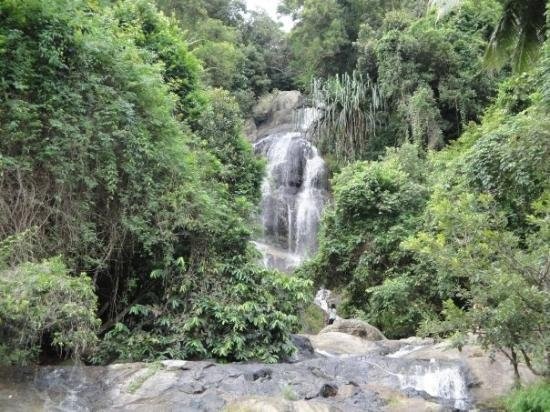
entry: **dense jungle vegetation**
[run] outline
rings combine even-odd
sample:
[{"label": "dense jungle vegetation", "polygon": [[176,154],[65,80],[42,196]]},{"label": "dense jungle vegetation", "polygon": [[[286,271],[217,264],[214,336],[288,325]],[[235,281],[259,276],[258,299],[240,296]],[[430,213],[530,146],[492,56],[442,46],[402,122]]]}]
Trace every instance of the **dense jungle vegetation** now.
[{"label": "dense jungle vegetation", "polygon": [[[313,135],[332,165],[333,204],[325,211],[321,229],[319,252],[298,273],[343,294],[340,309],[344,315],[362,318],[379,327],[388,337],[397,338],[418,334],[451,337],[459,347],[475,332],[484,346],[504,353],[516,368],[522,361],[537,374],[548,376],[550,369],[550,235],[549,230],[550,214],[550,44],[547,39],[546,1],[430,1],[435,10],[426,13],[423,2],[323,1],[327,16],[338,16],[330,25],[315,18],[319,1],[285,1],[286,6],[299,20],[289,39],[295,52],[296,78],[299,84],[312,84],[312,99],[326,109]],[[358,10],[366,14],[358,19]]]},{"label": "dense jungle vegetation", "polygon": [[245,19],[239,3],[231,1],[180,1],[172,14],[173,4],[147,1],[1,0],[0,5],[0,210],[1,266],[0,289],[0,358],[3,363],[21,363],[36,360],[40,353],[83,356],[94,362],[172,358],[201,358],[277,360],[291,351],[288,334],[297,328],[296,307],[307,299],[309,281],[264,270],[256,264],[257,254],[248,243],[252,233],[251,214],[255,211],[264,167],[242,134],[242,119],[256,95],[287,84],[283,71],[273,72],[285,57],[283,33],[269,17],[256,13]]},{"label": "dense jungle vegetation", "polygon": [[[516,368],[520,361],[541,376],[550,372],[550,43],[546,36],[550,18],[545,0],[395,0],[283,0],[279,10],[295,19],[289,34],[266,14],[246,10],[243,1],[231,0],[0,0],[0,364],[22,364],[48,357],[73,355],[94,363],[168,358],[277,361],[292,352],[289,336],[300,329],[299,311],[312,299],[313,285],[333,288],[341,294],[340,313],[370,321],[392,339],[418,334],[451,337],[459,347],[474,332],[485,347],[503,352]],[[324,112],[311,135],[331,166],[333,198],[322,219],[318,253],[291,276],[261,268],[251,243],[264,168],[241,131],[257,100],[268,92],[300,88]]]}]

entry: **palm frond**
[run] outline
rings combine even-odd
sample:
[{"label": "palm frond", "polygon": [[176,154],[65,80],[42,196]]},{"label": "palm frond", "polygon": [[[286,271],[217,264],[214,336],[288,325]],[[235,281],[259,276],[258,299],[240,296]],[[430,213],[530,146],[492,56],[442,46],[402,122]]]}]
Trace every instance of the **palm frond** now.
[{"label": "palm frond", "polygon": [[501,17],[491,37],[486,55],[486,64],[491,68],[499,68],[510,62],[515,72],[521,72],[529,70],[539,58],[540,50],[545,38],[545,0],[531,0],[527,1],[509,0],[504,3],[504,9]]},{"label": "palm frond", "polygon": [[[509,62],[515,71],[520,72],[529,70],[539,58],[540,49],[544,41],[546,33],[546,22],[545,18],[546,0],[499,0],[503,7],[502,14],[490,39],[486,54],[486,63],[489,68],[500,68]],[[429,7],[437,8],[440,19],[462,4],[465,0],[429,0]]]},{"label": "palm frond", "polygon": [[324,113],[315,126],[314,131],[314,139],[321,148],[336,154],[337,160],[349,161],[359,158],[366,153],[370,137],[375,135],[377,124],[377,113],[383,105],[383,100],[380,95],[377,84],[373,83],[369,78],[365,79],[357,72],[353,72],[352,76],[346,73],[326,80],[314,80],[312,87],[312,95],[315,105],[323,109]]}]

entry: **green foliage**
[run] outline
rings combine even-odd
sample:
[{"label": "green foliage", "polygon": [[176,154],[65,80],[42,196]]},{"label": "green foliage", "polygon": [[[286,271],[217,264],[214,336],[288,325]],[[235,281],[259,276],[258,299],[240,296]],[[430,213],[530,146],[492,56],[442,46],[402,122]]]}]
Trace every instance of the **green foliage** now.
[{"label": "green foliage", "polygon": [[247,45],[247,62],[244,75],[247,79],[249,87],[259,96],[274,89],[283,90],[291,90],[294,86],[293,74],[290,69],[290,50],[287,37],[281,30],[278,23],[274,22],[271,18],[264,13],[251,11],[251,16],[241,30],[244,40]]},{"label": "green foliage", "polygon": [[299,73],[298,82],[305,87],[315,77],[320,76],[324,77],[347,71],[348,67],[353,64],[353,56],[352,39],[348,36],[346,24],[344,17],[344,8],[337,0],[312,1],[304,1],[300,8],[300,19],[291,35],[291,42],[294,59],[293,64],[295,70]]},{"label": "green foliage", "polygon": [[313,84],[312,97],[314,101],[324,107],[324,113],[315,126],[314,135],[316,142],[324,153],[330,153],[340,162],[348,161],[359,158],[365,154],[372,151],[372,137],[376,134],[378,112],[382,110],[383,103],[380,98],[377,86],[354,71],[352,75],[345,74],[336,76],[325,81],[316,80]]},{"label": "green foliage", "polygon": [[[435,165],[447,164],[447,170],[435,178],[435,189],[425,212],[425,228],[408,241],[406,246],[436,269],[437,275],[434,280],[442,295],[448,297],[443,321],[427,322],[423,327],[424,332],[444,335],[474,332],[484,346],[499,350],[507,356],[516,369],[516,377],[519,381],[518,362],[523,361],[537,374],[548,375],[548,313],[550,305],[548,262],[549,220],[548,182],[550,149],[548,135],[548,113],[535,92],[527,109],[515,113],[517,96],[521,96],[522,86],[510,94],[510,82],[507,82],[496,104],[487,115],[482,125],[466,134],[455,148],[434,158]],[[526,84],[533,84],[530,78]]]},{"label": "green foliage", "polygon": [[243,2],[232,0],[177,0],[156,0],[157,5],[167,14],[174,16],[185,33],[192,52],[200,59],[203,66],[202,79],[207,85],[216,88],[223,88],[231,92],[237,100],[243,113],[249,114],[256,99],[263,94],[276,89],[290,89],[293,83],[289,69],[289,53],[287,41],[279,25],[266,14],[247,10]]},{"label": "green foliage", "polygon": [[[0,60],[11,64],[0,64],[0,194],[0,238],[15,242],[17,247],[1,255],[8,267],[61,254],[71,273],[85,272],[89,276],[59,288],[83,290],[86,309],[95,289],[99,303],[91,309],[103,322],[98,332],[103,339],[95,360],[131,359],[136,360],[178,357],[275,360],[291,351],[288,334],[297,328],[296,312],[306,297],[307,282],[265,271],[250,262],[258,260],[249,250],[253,205],[258,200],[263,164],[254,158],[250,144],[242,138],[240,113],[233,99],[223,90],[204,90],[200,60],[187,47],[188,37],[173,20],[160,15],[149,1],[111,2],[48,0],[27,0],[20,2],[0,0]],[[70,315],[61,308],[57,329],[43,329],[52,344],[80,354],[85,343],[92,344],[85,322],[76,330],[62,318]],[[216,7],[207,8],[213,25],[204,28],[225,36],[240,22]],[[30,280],[36,263],[22,265],[25,279]],[[20,319],[8,319],[4,330],[13,331]],[[35,353],[33,341],[18,348]],[[55,269],[69,279],[67,270]]]},{"label": "green foliage", "polygon": [[131,318],[140,321],[151,319],[150,327],[146,330],[130,330],[120,323],[108,334],[101,345],[101,350],[95,361],[104,362],[113,358],[124,360],[179,358],[189,359],[214,358],[222,360],[241,361],[257,359],[267,362],[274,362],[291,353],[294,348],[288,343],[289,333],[298,331],[299,321],[294,308],[304,305],[309,298],[309,281],[260,269],[252,265],[244,265],[236,260],[231,264],[218,267],[219,272],[216,278],[189,277],[175,272],[163,275],[168,285],[162,304],[141,305],[130,312]]},{"label": "green foliage", "polygon": [[346,1],[332,0],[284,0],[278,10],[292,16],[296,23],[290,35],[290,41],[293,54],[292,65],[296,74],[298,84],[306,89],[314,78],[325,78],[339,74],[351,74],[356,65],[358,56],[356,44],[362,27],[377,29],[381,26],[385,13],[396,8],[406,7],[418,15],[425,10],[422,1],[412,0],[396,0],[391,2],[383,0],[350,0]]},{"label": "green foliage", "polygon": [[[191,162],[179,124],[173,119],[174,101],[163,81],[161,69],[143,60],[149,56],[113,28],[106,15],[84,16],[86,6],[77,2],[60,11],[61,2],[27,2],[2,2],[2,31],[6,46],[1,58],[12,63],[0,66],[1,88],[6,101],[0,114],[2,139],[0,145],[3,158],[1,184],[4,209],[0,221],[2,238],[34,227],[39,228],[34,248],[28,251],[38,258],[61,253],[76,270],[95,270],[98,275],[111,261],[120,259],[128,248],[141,247],[146,252],[158,236],[159,228],[154,222],[154,213],[174,184],[173,175],[184,179],[184,170]],[[112,280],[110,276],[99,281],[101,285]]]},{"label": "green foliage", "polygon": [[499,349],[507,355],[512,362],[517,364],[517,358],[521,352],[527,363],[546,374],[545,352],[548,342],[544,332],[549,326],[546,314],[550,308],[550,298],[545,286],[548,275],[547,233],[548,205],[544,204],[538,232],[526,239],[527,247],[521,248],[519,239],[506,229],[504,216],[496,211],[492,199],[486,195],[475,196],[469,193],[440,194],[433,196],[427,209],[437,228],[433,233],[420,232],[408,246],[419,251],[421,256],[434,264],[439,274],[435,280],[446,295],[452,297],[462,308],[448,306],[444,322],[436,325],[427,324],[425,328],[441,333],[478,331],[481,344]]},{"label": "green foliage", "polygon": [[97,301],[91,280],[83,274],[77,277],[69,276],[68,270],[58,257],[38,263],[28,263],[0,270],[0,335],[0,364],[21,364],[36,361],[41,351],[41,346],[49,344],[59,352],[72,355],[77,358],[93,349],[97,341],[96,332],[100,322],[96,317]]},{"label": "green foliage", "polygon": [[479,3],[470,1],[465,3],[459,12],[439,21],[433,13],[417,18],[409,6],[396,11],[381,11],[378,22],[364,23],[357,35],[358,59],[353,76],[329,79],[314,86],[314,97],[323,107],[327,107],[327,113],[320,126],[321,147],[327,152],[332,153],[340,162],[367,159],[376,159],[387,146],[397,146],[406,141],[413,141],[432,149],[438,149],[458,137],[468,122],[477,120],[495,92],[496,79],[482,71],[484,54],[491,29],[496,22],[498,7],[493,1]]},{"label": "green foliage", "polygon": [[423,268],[418,268],[420,276],[413,280],[410,271],[416,270],[413,256],[399,247],[400,243],[415,231],[421,223],[420,217],[429,194],[425,181],[426,165],[417,147],[409,143],[396,150],[389,150],[387,155],[378,162],[359,162],[346,167],[333,179],[334,205],[329,207],[324,216],[320,236],[319,251],[315,258],[302,269],[319,283],[330,288],[344,288],[345,296],[343,307],[345,313],[362,316],[382,328],[388,336],[404,336],[414,331],[414,325],[422,319],[421,314],[431,310],[428,304],[404,305],[416,297],[429,296],[429,276],[423,273]]},{"label": "green foliage", "polygon": [[[361,64],[379,84],[380,90],[389,107],[402,112],[404,107],[428,104],[436,97],[438,115],[443,119],[438,122],[446,142],[460,135],[461,125],[471,120],[477,120],[495,89],[496,82],[490,77],[481,73],[483,53],[487,43],[487,33],[495,22],[497,6],[490,1],[479,4],[475,2],[467,2],[457,14],[439,21],[431,14],[419,19],[413,20],[405,14],[399,17],[400,24],[404,26],[402,30],[393,23],[376,42],[369,41],[367,31],[365,40],[359,40],[363,46],[365,57]],[[418,94],[413,101],[408,101],[418,92],[426,94],[422,100]],[[433,97],[428,93],[421,90],[431,89]],[[378,69],[373,72],[373,65]],[[406,117],[406,110],[401,116]]]},{"label": "green foliage", "polygon": [[[491,41],[487,51],[486,60],[490,66],[497,67],[511,63],[515,71],[520,72],[528,70],[538,59],[541,46],[545,38],[546,23],[544,14],[548,3],[544,0],[499,0],[503,9],[500,19],[491,37]],[[430,5],[438,8],[440,17],[445,15],[464,2],[460,0],[430,0]]]},{"label": "green foliage", "polygon": [[167,19],[157,12],[149,0],[140,0],[136,1],[116,1],[113,12],[121,29],[134,41],[136,45],[151,52],[147,60],[152,63],[161,63],[163,77],[171,92],[178,96],[176,108],[184,120],[192,117],[198,109],[201,102],[196,94],[201,68],[201,64],[194,55],[189,52],[187,44],[175,21]]},{"label": "green foliage", "polygon": [[[548,235],[550,155],[547,88],[548,70],[547,43],[540,64],[529,73],[515,75],[502,82],[499,94],[480,125],[470,124],[460,138],[443,151],[424,154],[423,147],[435,147],[434,141],[449,140],[442,103],[449,89],[440,87],[451,78],[442,76],[448,66],[429,66],[439,60],[438,54],[450,56],[469,39],[473,40],[495,15],[483,9],[476,17],[472,4],[466,2],[455,18],[431,27],[432,15],[412,23],[397,12],[387,16],[380,43],[368,46],[376,53],[384,43],[394,47],[400,57],[404,45],[425,42],[418,50],[423,58],[407,68],[412,59],[386,61],[385,79],[378,75],[378,89],[386,108],[392,106],[392,96],[410,95],[392,114],[404,110],[415,145],[406,145],[395,154],[396,162],[387,157],[378,162],[356,162],[346,167],[333,179],[334,205],[326,211],[322,225],[319,252],[303,269],[320,284],[343,289],[345,295],[344,310],[348,314],[361,316],[378,326],[389,336],[405,336],[420,327],[420,333],[451,337],[457,345],[464,344],[469,333],[474,333],[482,345],[505,354],[514,366],[519,381],[518,363],[523,362],[536,374],[548,375],[548,314],[550,307],[548,284]],[[352,93],[360,87],[356,85],[328,105],[328,112],[339,104],[341,116],[330,114],[338,122],[360,109],[353,105],[359,99],[370,114],[368,93]],[[430,40],[438,37],[444,31],[452,41],[446,45]],[[431,80],[423,84],[422,77],[436,75],[438,87],[434,88]],[[404,34],[421,29],[424,34],[407,40]],[[468,63],[466,74],[479,64],[477,59]],[[360,62],[368,72],[374,67],[366,60]],[[466,93],[462,85],[454,93]],[[376,137],[376,127],[368,138]],[[374,79],[376,72],[370,72],[369,79]]]},{"label": "green foliage", "polygon": [[[472,331],[484,346],[502,351],[516,368],[521,360],[536,373],[548,376],[549,255],[550,44],[544,43],[543,1],[464,1],[458,11],[440,16],[426,11],[423,1],[354,0],[350,1],[286,0],[281,7],[297,21],[288,40],[274,21],[261,12],[247,15],[244,3],[234,0],[156,0],[169,17],[159,14],[151,1],[37,0],[0,0],[0,107],[0,295],[0,362],[8,363],[32,362],[47,347],[78,357],[96,346],[96,331],[102,339],[92,359],[97,362],[174,358],[277,361],[292,352],[288,336],[300,327],[299,313],[317,319],[305,306],[311,284],[305,277],[291,277],[259,268],[250,245],[252,214],[259,198],[263,167],[242,135],[241,113],[247,113],[261,94],[316,79],[314,98],[325,106],[325,114],[318,126],[318,143],[340,167],[354,160],[333,178],[334,202],[325,212],[318,254],[299,271],[323,285],[343,290],[343,314],[364,317],[392,337],[408,336],[420,327],[422,333],[453,337],[459,346]],[[491,51],[513,51],[513,67],[524,71],[526,62],[538,61],[538,67],[506,79],[480,125],[474,125],[494,97],[498,79],[482,69],[488,43]],[[424,149],[439,149],[458,138],[450,147],[436,154]]]},{"label": "green foliage", "polygon": [[542,412],[550,410],[550,384],[547,382],[541,382],[541,383],[517,390],[508,397],[506,401],[506,410],[512,412]]},{"label": "green foliage", "polygon": [[413,141],[422,146],[431,149],[441,148],[443,145],[443,139],[441,127],[442,122],[441,115],[437,106],[432,89],[425,86],[420,86],[410,98],[408,108],[408,118],[411,130],[411,136]]},{"label": "green foliage", "polygon": [[251,145],[242,135],[242,122],[239,108],[234,99],[226,91],[215,89],[207,93],[207,102],[197,122],[198,129],[197,133],[204,141],[209,152],[213,153],[221,163],[221,169],[215,172],[216,178],[227,185],[230,194],[241,197],[255,204],[260,200],[260,189],[264,168],[263,162],[254,155]]},{"label": "green foliage", "polygon": [[316,305],[314,303],[310,303],[303,311],[301,315],[301,326],[300,333],[309,334],[315,334],[325,327],[326,323],[325,318],[325,312]]}]

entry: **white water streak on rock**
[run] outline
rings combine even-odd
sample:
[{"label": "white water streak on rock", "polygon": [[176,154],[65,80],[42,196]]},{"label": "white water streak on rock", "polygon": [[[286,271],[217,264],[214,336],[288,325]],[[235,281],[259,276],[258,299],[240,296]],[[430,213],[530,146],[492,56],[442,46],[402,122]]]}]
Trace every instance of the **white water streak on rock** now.
[{"label": "white water streak on rock", "polygon": [[469,394],[466,379],[460,367],[456,365],[441,365],[437,362],[433,361],[426,365],[417,365],[410,371],[406,374],[397,374],[400,384],[403,389],[411,388],[415,390],[425,392],[431,396],[448,401],[456,408],[460,410],[467,410],[469,401]]}]

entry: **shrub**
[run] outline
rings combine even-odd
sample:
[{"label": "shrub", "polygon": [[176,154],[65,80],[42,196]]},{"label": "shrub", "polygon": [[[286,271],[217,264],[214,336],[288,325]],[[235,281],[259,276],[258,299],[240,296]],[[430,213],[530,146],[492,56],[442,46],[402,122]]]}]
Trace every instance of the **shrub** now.
[{"label": "shrub", "polygon": [[0,271],[0,342],[0,364],[23,364],[36,360],[43,346],[48,346],[61,352],[78,357],[93,348],[97,340],[96,331],[100,323],[95,314],[97,302],[91,279],[84,275],[70,276],[67,269],[60,258],[53,258],[37,263],[27,263]]},{"label": "shrub", "polygon": [[517,390],[507,398],[506,402],[507,409],[511,412],[545,412],[550,410],[550,383],[547,381]]}]

